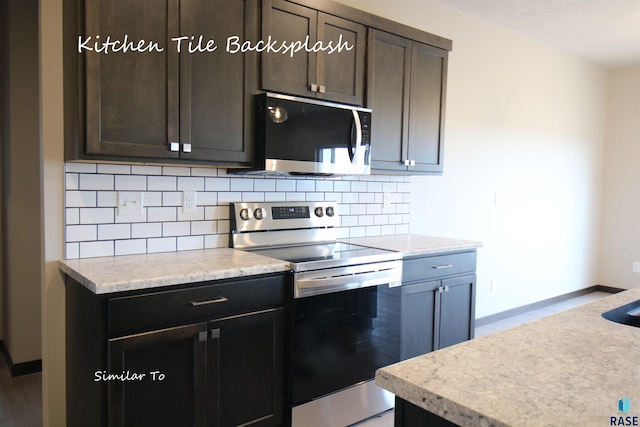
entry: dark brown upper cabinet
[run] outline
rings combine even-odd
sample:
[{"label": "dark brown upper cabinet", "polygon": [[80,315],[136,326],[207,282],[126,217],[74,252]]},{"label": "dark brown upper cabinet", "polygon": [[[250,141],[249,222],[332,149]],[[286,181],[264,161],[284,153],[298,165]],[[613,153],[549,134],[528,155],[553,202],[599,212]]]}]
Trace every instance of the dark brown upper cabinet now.
[{"label": "dark brown upper cabinet", "polygon": [[441,174],[443,170],[443,139],[448,51],[379,30],[370,29],[368,44],[367,106],[372,109],[372,171],[382,173],[422,173]]},{"label": "dark brown upper cabinet", "polygon": [[[162,51],[100,53],[93,51],[79,52],[84,110],[84,150],[76,149],[76,157],[88,159],[128,159],[132,160],[189,159],[216,164],[247,164],[251,158],[252,97],[258,88],[256,54],[228,53],[225,49],[226,38],[233,34],[245,39],[256,39],[259,35],[259,0],[86,0],[80,8],[84,24],[78,34],[103,42],[108,35],[112,40],[155,41]],[[203,39],[199,46],[205,47],[209,39],[218,47],[212,51],[188,50],[197,46],[201,35]],[[176,38],[184,36],[179,54]]]},{"label": "dark brown upper cabinet", "polygon": [[328,51],[310,52],[303,49],[292,55],[272,52],[262,54],[262,88],[265,90],[328,100],[357,105],[363,105],[364,91],[366,36],[366,29],[364,25],[284,0],[264,0],[263,4],[262,39],[278,41],[276,48],[284,42],[291,43],[308,41],[307,45],[310,49],[317,43],[323,43],[326,48],[331,41],[335,46],[340,42],[353,48],[329,53]]}]

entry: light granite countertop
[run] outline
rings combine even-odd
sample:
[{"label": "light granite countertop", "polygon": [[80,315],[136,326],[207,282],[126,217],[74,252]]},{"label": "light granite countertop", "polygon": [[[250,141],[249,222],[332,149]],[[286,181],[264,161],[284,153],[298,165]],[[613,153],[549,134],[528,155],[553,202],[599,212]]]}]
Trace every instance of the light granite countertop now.
[{"label": "light granite countertop", "polygon": [[[289,262],[230,248],[171,252],[163,253],[66,260],[60,261],[60,269],[65,273],[95,293],[102,294],[230,278],[287,271],[292,268]],[[341,241],[400,252],[407,256],[457,251],[476,248],[482,245],[478,242],[410,234],[402,235],[349,239]]]},{"label": "light granite countertop", "polygon": [[347,239],[340,239],[345,242],[395,251],[402,252],[404,257],[435,254],[447,252],[461,251],[475,249],[482,246],[481,242],[441,237],[413,234],[404,234],[400,235],[396,235],[373,237],[366,237]]},{"label": "light granite countertop", "polygon": [[229,248],[212,249],[137,255],[92,258],[60,261],[60,270],[97,294],[101,294],[199,282],[287,271],[291,269],[288,262]]},{"label": "light granite countertop", "polygon": [[[375,383],[412,403],[462,426],[609,426],[611,417],[640,416],[640,328],[617,324],[601,317],[601,313],[639,299],[640,289],[634,289],[613,295],[592,303],[392,365],[378,370]],[[631,403],[631,410],[625,414],[618,410],[618,400],[627,397]]]}]

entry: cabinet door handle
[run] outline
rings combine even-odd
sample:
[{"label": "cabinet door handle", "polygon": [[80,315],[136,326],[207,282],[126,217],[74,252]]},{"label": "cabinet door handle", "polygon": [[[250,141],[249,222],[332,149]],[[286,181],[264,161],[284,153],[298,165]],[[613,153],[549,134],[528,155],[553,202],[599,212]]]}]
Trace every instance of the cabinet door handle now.
[{"label": "cabinet door handle", "polygon": [[409,165],[411,166],[415,166],[415,160],[410,160],[410,161]]},{"label": "cabinet door handle", "polygon": [[325,93],[326,91],[326,86],[324,85],[320,85],[319,88],[319,92],[321,93]]},{"label": "cabinet door handle", "polygon": [[446,264],[448,265],[444,265],[434,266],[431,268],[435,269],[442,269],[451,268],[454,266],[451,264]]},{"label": "cabinet door handle", "polygon": [[183,146],[183,152],[187,153],[191,153],[192,147],[190,143],[184,143]]},{"label": "cabinet door handle", "polygon": [[190,304],[194,307],[204,305],[222,303],[226,302],[229,300],[225,297],[216,298],[216,299],[201,301],[191,301]]},{"label": "cabinet door handle", "polygon": [[313,92],[317,92],[318,90],[318,85],[314,83],[312,83],[310,87],[310,90]]},{"label": "cabinet door handle", "polygon": [[170,151],[174,152],[178,152],[179,150],[179,146],[180,146],[179,142],[170,142]]}]

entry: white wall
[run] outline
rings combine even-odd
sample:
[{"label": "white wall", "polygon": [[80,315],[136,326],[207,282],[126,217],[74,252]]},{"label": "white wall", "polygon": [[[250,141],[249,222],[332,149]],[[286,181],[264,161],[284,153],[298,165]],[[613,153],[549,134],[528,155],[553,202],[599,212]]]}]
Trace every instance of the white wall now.
[{"label": "white wall", "polygon": [[609,83],[607,141],[605,160],[602,236],[601,240],[602,252],[600,263],[600,284],[625,288],[640,287],[640,274],[632,271],[633,262],[640,262],[640,65],[610,71]]},{"label": "white wall", "polygon": [[[602,162],[605,130],[607,75],[606,70],[432,2],[364,0],[342,0],[342,2],[453,40],[449,65],[445,136],[445,175],[438,177],[414,177],[412,183],[411,232],[479,240],[485,245],[479,250],[477,316],[481,317],[597,284],[599,227],[601,202]],[[497,292],[490,291],[492,277],[497,280]],[[499,207],[494,206],[495,193],[500,195]]]}]

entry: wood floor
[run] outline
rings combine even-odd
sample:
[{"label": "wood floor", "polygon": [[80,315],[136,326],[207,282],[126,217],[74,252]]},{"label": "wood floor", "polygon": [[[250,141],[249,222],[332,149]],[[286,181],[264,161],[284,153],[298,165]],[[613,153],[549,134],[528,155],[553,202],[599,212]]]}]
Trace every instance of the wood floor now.
[{"label": "wood floor", "polygon": [[[37,427],[42,425],[42,377],[40,373],[11,378],[4,356],[0,354],[0,427]],[[537,310],[476,328],[476,337],[492,333],[561,311],[581,305],[610,295],[603,292],[595,292]],[[358,427],[388,427],[393,426],[393,410],[358,424]]]},{"label": "wood floor", "polygon": [[15,377],[11,377],[4,355],[0,354],[0,426],[5,427],[35,427],[42,426],[42,377],[41,373],[37,373]]}]

